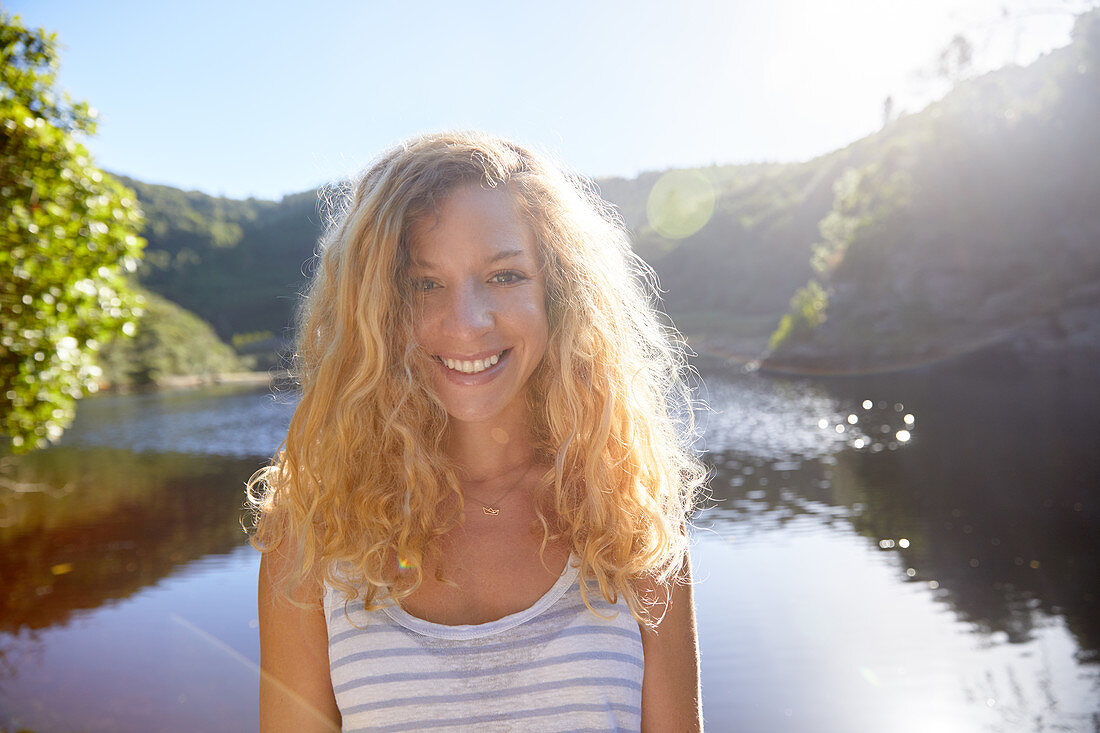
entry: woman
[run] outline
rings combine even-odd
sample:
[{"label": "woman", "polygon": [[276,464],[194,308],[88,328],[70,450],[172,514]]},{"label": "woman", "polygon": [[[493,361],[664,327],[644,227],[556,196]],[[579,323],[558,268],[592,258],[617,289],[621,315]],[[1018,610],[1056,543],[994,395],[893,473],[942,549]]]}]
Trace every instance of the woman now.
[{"label": "woman", "polygon": [[650,272],[631,253],[623,231],[597,196],[533,153],[508,142],[477,134],[442,134],[413,139],[384,155],[363,176],[323,243],[319,265],[299,317],[296,368],[302,391],[282,452],[249,486],[257,512],[255,543],[264,552],[260,570],[261,728],[266,731],[477,728],[496,730],[693,730],[701,727],[696,640],[686,548],[686,514],[703,475],[689,448],[690,419],[675,419],[683,392],[681,351],[653,310]]}]

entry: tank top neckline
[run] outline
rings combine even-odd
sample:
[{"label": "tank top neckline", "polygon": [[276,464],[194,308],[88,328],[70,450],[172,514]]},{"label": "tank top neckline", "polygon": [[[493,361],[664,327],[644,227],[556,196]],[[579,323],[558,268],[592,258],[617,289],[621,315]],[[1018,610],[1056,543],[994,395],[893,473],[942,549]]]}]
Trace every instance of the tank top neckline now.
[{"label": "tank top neckline", "polygon": [[561,575],[554,585],[528,608],[492,621],[479,624],[455,625],[448,625],[431,622],[412,615],[395,603],[390,602],[382,608],[392,621],[409,630],[422,635],[441,639],[456,640],[465,640],[489,636],[510,630],[542,614],[562,597],[576,581],[579,574],[579,570],[571,555]]}]

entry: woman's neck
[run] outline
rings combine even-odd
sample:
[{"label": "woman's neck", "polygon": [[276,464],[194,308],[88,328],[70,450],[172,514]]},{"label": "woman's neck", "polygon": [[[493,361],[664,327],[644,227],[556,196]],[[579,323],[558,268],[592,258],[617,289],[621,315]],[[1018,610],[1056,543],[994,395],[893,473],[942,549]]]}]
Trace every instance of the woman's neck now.
[{"label": "woman's neck", "polygon": [[525,418],[478,423],[452,422],[448,428],[446,451],[459,468],[461,478],[472,483],[485,483],[531,466],[534,454],[528,422]]}]

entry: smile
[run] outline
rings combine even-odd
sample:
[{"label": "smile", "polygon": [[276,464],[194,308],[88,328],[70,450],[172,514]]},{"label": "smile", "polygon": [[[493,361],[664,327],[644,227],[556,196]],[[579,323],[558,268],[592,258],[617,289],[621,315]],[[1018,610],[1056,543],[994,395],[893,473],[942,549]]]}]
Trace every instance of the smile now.
[{"label": "smile", "polygon": [[471,361],[467,360],[461,360],[438,356],[436,358],[449,369],[466,374],[476,374],[487,370],[498,363],[507,350],[501,352],[488,357],[484,359],[479,359]]}]

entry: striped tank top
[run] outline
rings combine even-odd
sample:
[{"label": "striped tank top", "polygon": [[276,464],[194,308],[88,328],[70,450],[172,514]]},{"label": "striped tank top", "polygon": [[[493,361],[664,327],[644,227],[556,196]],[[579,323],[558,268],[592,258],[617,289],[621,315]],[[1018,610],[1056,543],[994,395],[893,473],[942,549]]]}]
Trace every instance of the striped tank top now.
[{"label": "striped tank top", "polygon": [[347,602],[338,590],[326,586],[324,599],[329,639],[330,674],[345,731],[451,731],[475,728],[479,731],[639,731],[643,662],[640,628],[624,602],[609,605],[594,588],[589,598],[600,617],[589,611],[581,599],[578,569],[569,563],[559,580],[530,608],[485,624],[446,626],[413,617],[394,603],[368,614],[360,601]]}]

